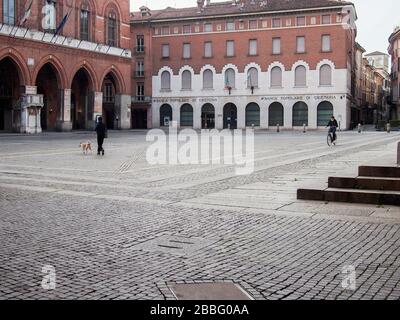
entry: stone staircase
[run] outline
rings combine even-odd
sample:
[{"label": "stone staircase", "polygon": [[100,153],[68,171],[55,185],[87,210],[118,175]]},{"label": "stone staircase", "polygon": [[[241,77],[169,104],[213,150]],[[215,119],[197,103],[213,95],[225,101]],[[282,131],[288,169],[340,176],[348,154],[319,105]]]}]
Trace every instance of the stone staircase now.
[{"label": "stone staircase", "polygon": [[297,192],[297,198],[300,200],[309,200],[333,202],[364,203],[363,204],[389,205],[400,206],[400,167],[385,166],[360,166],[357,177],[330,177],[328,180],[328,187],[320,189],[315,188],[305,189],[299,189]]}]

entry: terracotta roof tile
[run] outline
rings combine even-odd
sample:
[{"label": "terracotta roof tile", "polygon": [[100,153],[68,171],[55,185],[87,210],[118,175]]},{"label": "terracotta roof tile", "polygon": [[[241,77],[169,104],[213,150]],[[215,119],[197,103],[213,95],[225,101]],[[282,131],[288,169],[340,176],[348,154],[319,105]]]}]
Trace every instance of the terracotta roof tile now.
[{"label": "terracotta roof tile", "polygon": [[204,7],[201,12],[198,7],[180,8],[176,8],[168,7],[163,10],[151,10],[151,16],[142,17],[140,12],[134,12],[132,19],[133,22],[146,20],[154,21],[167,19],[171,19],[204,17],[218,15],[234,14],[249,13],[253,13],[269,11],[294,10],[299,9],[308,9],[324,7],[332,7],[337,6],[352,5],[352,3],[350,2],[334,0],[243,0],[234,5],[233,5],[232,1],[212,3]]}]

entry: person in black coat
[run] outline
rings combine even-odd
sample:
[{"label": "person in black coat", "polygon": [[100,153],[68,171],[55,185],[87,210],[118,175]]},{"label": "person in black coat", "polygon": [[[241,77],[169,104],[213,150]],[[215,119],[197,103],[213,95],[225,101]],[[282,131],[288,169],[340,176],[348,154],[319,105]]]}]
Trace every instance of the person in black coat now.
[{"label": "person in black coat", "polygon": [[107,130],[102,118],[103,117],[99,117],[98,120],[95,130],[97,134],[98,152],[97,154],[100,155],[101,152],[104,157],[105,150],[104,152],[103,146],[104,140],[106,136]]},{"label": "person in black coat", "polygon": [[328,127],[330,128],[329,132],[332,133],[333,133],[333,141],[336,141],[337,139],[336,131],[339,126],[337,121],[333,115],[327,126]]}]

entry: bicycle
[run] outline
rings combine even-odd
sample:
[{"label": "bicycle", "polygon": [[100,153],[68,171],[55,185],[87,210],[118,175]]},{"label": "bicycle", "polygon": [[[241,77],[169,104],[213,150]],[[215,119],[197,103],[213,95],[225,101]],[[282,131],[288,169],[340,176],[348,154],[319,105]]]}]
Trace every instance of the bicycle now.
[{"label": "bicycle", "polygon": [[330,148],[332,145],[336,145],[337,141],[337,135],[335,141],[334,139],[334,134],[331,129],[330,129],[328,133],[327,139],[327,143]]}]

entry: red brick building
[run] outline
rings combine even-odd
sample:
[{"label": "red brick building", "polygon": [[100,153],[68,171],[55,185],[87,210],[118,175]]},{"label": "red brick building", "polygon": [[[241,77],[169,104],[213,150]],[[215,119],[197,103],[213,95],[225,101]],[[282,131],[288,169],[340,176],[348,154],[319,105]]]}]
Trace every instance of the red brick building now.
[{"label": "red brick building", "polygon": [[[102,114],[109,128],[130,128],[131,84],[131,50],[129,0],[32,0],[3,0],[0,9],[0,130],[35,133],[45,130],[93,129],[96,118]],[[59,34],[55,35],[55,31],[61,24],[65,16],[69,16]],[[27,10],[32,2],[30,14]]]},{"label": "red brick building", "polygon": [[144,70],[133,82],[133,89],[136,93],[134,108],[150,111],[149,122],[154,127],[167,125],[171,120],[176,121],[180,127],[209,128],[244,127],[249,126],[268,128],[278,125],[290,129],[305,125],[311,128],[326,126],[327,121],[333,113],[341,122],[342,128],[350,126],[351,110],[354,105],[352,95],[354,83],[355,47],[356,28],[352,23],[357,17],[352,3],[333,0],[304,0],[292,1],[270,0],[236,0],[219,3],[212,3],[199,0],[196,7],[179,9],[171,8],[153,11],[143,6],[140,12],[135,12],[131,20],[133,40],[137,49],[142,44],[145,51],[135,50],[133,63],[137,71]]},{"label": "red brick building", "polygon": [[389,39],[390,46],[388,50],[391,57],[391,64],[392,68],[391,72],[392,98],[392,118],[396,119],[400,119],[400,27],[396,27]]}]

